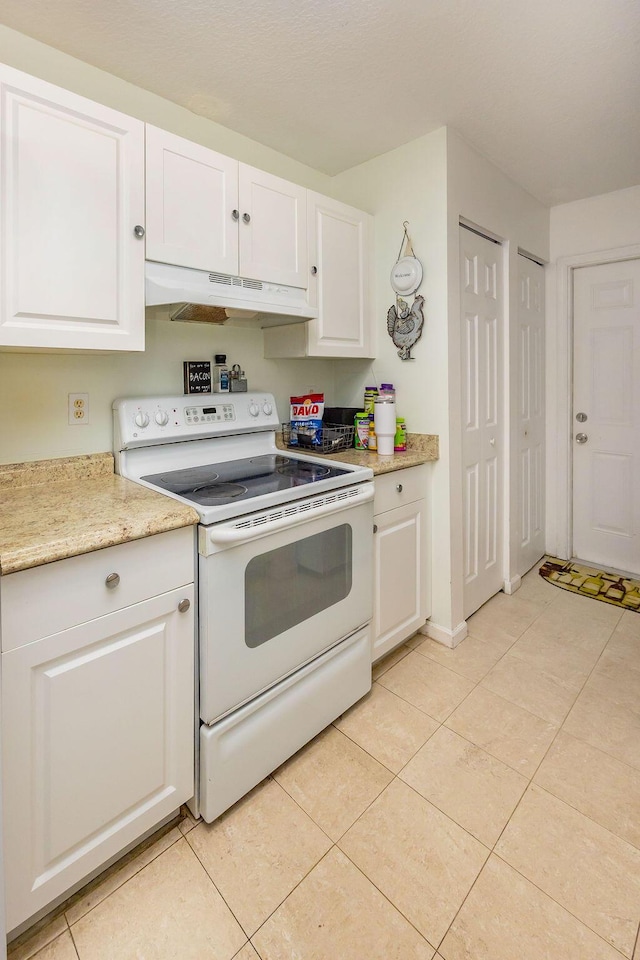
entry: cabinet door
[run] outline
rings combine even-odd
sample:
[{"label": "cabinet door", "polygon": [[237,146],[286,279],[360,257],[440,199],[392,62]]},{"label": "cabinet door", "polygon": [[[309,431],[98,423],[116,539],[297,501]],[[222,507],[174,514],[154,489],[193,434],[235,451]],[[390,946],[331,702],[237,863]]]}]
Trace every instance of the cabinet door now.
[{"label": "cabinet door", "polygon": [[239,233],[240,274],[245,277],[268,282],[306,288],[308,284],[306,189],[290,182],[241,163],[239,167],[240,224]]},{"label": "cabinet door", "polygon": [[234,275],[238,274],[238,162],[207,148],[146,124],[146,214],[147,220],[146,251],[147,259],[182,266]]},{"label": "cabinet door", "polygon": [[372,318],[370,308],[370,284],[369,280],[371,217],[367,214],[319,194],[309,193],[308,198],[310,280],[309,285],[309,304],[318,309],[318,317],[309,324],[309,355],[333,357],[373,357]]},{"label": "cabinet door", "polygon": [[[193,585],[189,585],[3,654],[2,661],[3,758],[7,924],[9,931],[51,902],[172,813],[193,794],[194,746],[194,648]],[[178,603],[187,598],[191,609],[180,613]]]},{"label": "cabinet door", "polygon": [[372,660],[377,660],[414,633],[424,624],[426,617],[426,521],[425,500],[419,500],[388,511],[374,517],[374,607]]},{"label": "cabinet door", "polygon": [[144,225],[144,139],[142,122],[2,65],[0,69],[0,256],[2,263],[0,286],[0,345],[48,348],[126,350],[144,350],[144,241],[134,234],[134,227]]}]

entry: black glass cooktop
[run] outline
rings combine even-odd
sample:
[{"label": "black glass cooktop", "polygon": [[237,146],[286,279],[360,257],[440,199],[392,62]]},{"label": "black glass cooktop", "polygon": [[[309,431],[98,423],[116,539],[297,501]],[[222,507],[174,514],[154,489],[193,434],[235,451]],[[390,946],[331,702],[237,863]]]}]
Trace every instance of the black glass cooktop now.
[{"label": "black glass cooktop", "polygon": [[142,480],[204,506],[223,505],[301,486],[347,474],[348,470],[330,467],[322,463],[304,461],[278,454],[268,454],[255,457],[221,463],[181,469],[144,476]]}]

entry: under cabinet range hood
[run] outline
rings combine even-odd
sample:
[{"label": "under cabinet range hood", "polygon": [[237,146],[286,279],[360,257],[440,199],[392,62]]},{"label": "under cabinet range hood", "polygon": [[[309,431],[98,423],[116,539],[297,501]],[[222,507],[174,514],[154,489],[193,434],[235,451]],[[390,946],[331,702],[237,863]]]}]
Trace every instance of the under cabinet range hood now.
[{"label": "under cabinet range hood", "polygon": [[[228,319],[255,319],[263,327],[303,321],[317,316],[317,310],[308,305],[306,290],[293,287],[151,261],[145,261],[145,301],[147,306],[178,304],[193,304],[211,308],[209,322],[219,323],[223,320],[222,310]],[[195,311],[177,311],[171,318],[207,322],[207,309]]]}]

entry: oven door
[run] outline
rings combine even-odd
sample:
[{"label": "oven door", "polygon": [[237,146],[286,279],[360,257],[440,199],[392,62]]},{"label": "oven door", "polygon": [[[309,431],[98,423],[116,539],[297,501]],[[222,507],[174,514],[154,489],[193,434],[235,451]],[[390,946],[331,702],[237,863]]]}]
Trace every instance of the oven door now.
[{"label": "oven door", "polygon": [[200,696],[201,718],[208,725],[307,663],[370,621],[372,613],[373,482],[367,482],[230,521],[199,529]]}]

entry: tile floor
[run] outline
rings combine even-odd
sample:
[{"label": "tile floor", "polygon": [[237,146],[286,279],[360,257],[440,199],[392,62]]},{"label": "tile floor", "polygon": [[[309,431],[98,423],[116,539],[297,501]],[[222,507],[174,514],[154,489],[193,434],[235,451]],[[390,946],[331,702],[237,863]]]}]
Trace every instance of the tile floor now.
[{"label": "tile floor", "polygon": [[497,595],[470,620],[470,636],[453,652],[418,635],[375,667],[372,692],[211,826],[186,819],[73,900],[61,915],[10,951],[12,960],[365,960],[640,960],[640,616],[556,589],[531,572],[515,596]]}]

